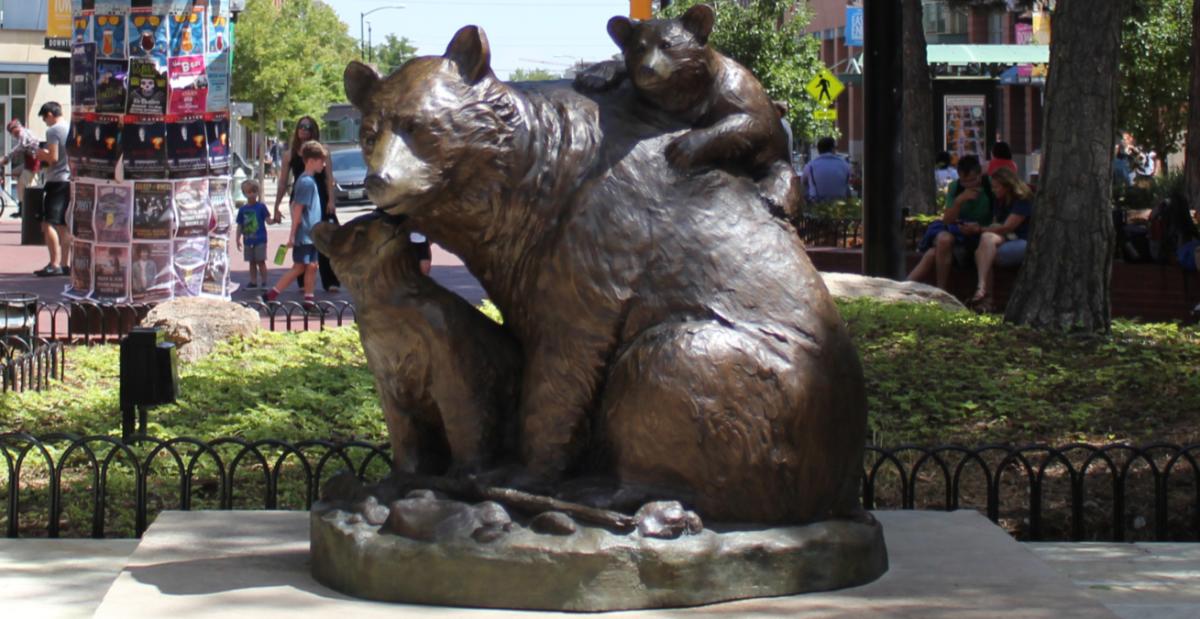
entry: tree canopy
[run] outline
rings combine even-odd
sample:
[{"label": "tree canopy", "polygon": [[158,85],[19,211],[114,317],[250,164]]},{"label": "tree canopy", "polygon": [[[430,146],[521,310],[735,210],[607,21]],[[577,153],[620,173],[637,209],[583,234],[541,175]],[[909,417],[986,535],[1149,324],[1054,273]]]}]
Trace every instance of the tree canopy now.
[{"label": "tree canopy", "polygon": [[1162,157],[1179,150],[1186,126],[1192,17],[1192,0],[1149,0],[1135,3],[1125,22],[1122,41],[1118,106],[1118,126],[1133,133],[1139,143],[1152,147]]},{"label": "tree canopy", "polygon": [[397,69],[409,60],[418,55],[418,48],[406,37],[397,38],[394,34],[388,34],[383,42],[374,46],[372,52],[372,61],[381,73],[386,75]]},{"label": "tree canopy", "polygon": [[289,0],[277,9],[271,0],[249,0],[237,23],[232,81],[232,96],[234,100],[253,103],[255,112],[252,125],[260,131],[271,131],[278,120],[290,120],[305,115],[320,117],[331,103],[344,100],[342,77],[346,64],[357,56],[357,43],[331,7],[318,0]]},{"label": "tree canopy", "polygon": [[530,69],[518,68],[510,72],[509,81],[539,81],[558,80],[563,78],[562,75],[543,68],[538,68]]},{"label": "tree canopy", "polygon": [[754,0],[743,6],[735,0],[677,0],[659,12],[659,17],[676,18],[696,4],[708,4],[714,8],[717,20],[708,44],[748,68],[759,80],[772,99],[786,102],[789,106],[788,119],[796,136],[811,141],[835,131],[828,122],[814,120],[812,114],[819,106],[805,91],[805,86],[816,75],[822,66],[818,55],[819,45],[816,39],[803,33],[812,15],[806,5],[787,0]]}]

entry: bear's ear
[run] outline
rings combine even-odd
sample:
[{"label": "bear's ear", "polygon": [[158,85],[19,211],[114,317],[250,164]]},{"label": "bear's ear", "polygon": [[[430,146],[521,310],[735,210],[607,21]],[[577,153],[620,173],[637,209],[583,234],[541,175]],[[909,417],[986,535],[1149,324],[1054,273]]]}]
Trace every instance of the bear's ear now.
[{"label": "bear's ear", "polygon": [[700,44],[706,44],[712,30],[715,19],[715,15],[714,11],[710,6],[703,4],[698,4],[687,10],[681,18],[682,26],[694,35]]},{"label": "bear's ear", "polygon": [[373,68],[358,61],[352,61],[346,67],[343,78],[344,86],[348,99],[356,108],[363,109],[367,101],[370,90],[380,79],[379,73]]},{"label": "bear's ear", "polygon": [[623,16],[614,16],[608,21],[607,30],[610,36],[620,49],[624,51],[634,31],[634,24],[630,19]]},{"label": "bear's ear", "polygon": [[477,26],[465,26],[456,33],[447,48],[444,57],[454,62],[458,65],[460,73],[468,83],[473,84],[477,82],[490,72],[490,47],[485,32]]}]

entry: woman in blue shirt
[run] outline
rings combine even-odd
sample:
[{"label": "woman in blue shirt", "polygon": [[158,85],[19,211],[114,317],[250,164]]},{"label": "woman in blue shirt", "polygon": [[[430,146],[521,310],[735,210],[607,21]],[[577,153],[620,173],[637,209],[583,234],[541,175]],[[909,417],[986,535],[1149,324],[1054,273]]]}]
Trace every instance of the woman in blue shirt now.
[{"label": "woman in blue shirt", "polygon": [[993,205],[993,219],[996,223],[981,227],[979,245],[975,253],[978,281],[977,290],[969,305],[981,311],[991,311],[994,282],[994,266],[1016,266],[1021,263],[1025,254],[1033,210],[1031,189],[1008,168],[998,168],[991,177],[993,194],[995,199]]}]

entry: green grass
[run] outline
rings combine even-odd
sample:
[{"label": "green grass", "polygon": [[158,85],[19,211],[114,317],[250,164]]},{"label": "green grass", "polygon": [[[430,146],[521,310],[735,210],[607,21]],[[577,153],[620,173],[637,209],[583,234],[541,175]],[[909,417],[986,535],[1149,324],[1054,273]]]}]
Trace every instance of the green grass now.
[{"label": "green grass", "polygon": [[[1196,328],[1117,321],[1110,337],[1084,338],[1048,334],[1004,324],[998,317],[946,311],[935,306],[857,300],[839,303],[864,363],[870,411],[870,440],[877,444],[989,443],[1150,441],[1195,442],[1200,408],[1200,332]],[[180,402],[151,410],[149,434],[159,437],[316,439],[384,441],[386,430],[354,326],[317,332],[265,333],[224,344],[203,360],[182,367]],[[66,382],[40,393],[9,394],[0,398],[0,430],[37,433],[119,434],[116,346],[70,349]]]}]

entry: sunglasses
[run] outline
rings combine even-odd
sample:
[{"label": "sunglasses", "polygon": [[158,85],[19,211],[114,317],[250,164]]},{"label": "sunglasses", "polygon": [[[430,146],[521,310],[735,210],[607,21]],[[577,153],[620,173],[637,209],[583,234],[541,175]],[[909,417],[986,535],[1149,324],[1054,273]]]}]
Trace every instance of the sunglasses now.
[{"label": "sunglasses", "polygon": [[177,14],[173,15],[174,21],[178,23],[182,23],[186,20],[190,23],[197,23],[199,16],[197,13],[191,13],[189,14]]},{"label": "sunglasses", "polygon": [[157,27],[160,23],[160,16],[154,15],[152,16],[135,16],[131,19],[136,27],[141,27],[147,25],[147,24],[153,27]]},{"label": "sunglasses", "polygon": [[308,123],[302,123],[298,125],[298,129],[304,130],[311,131],[315,130],[315,125]]},{"label": "sunglasses", "polygon": [[96,16],[96,21],[97,25],[104,26],[115,26],[119,24],[121,20],[119,16],[113,15],[108,16]]}]

